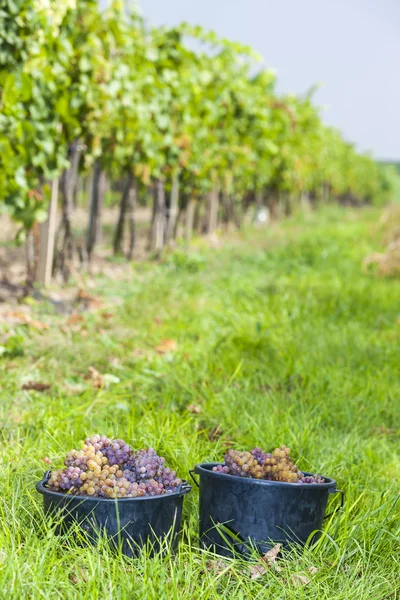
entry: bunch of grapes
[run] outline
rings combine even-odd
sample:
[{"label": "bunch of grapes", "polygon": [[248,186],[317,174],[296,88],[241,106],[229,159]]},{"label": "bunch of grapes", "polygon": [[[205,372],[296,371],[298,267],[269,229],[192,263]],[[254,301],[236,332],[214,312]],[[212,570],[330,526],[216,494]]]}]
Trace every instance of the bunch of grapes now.
[{"label": "bunch of grapes", "polygon": [[251,453],[258,463],[258,464],[262,466],[264,465],[266,460],[272,458],[272,454],[268,453],[265,453],[261,448],[257,447],[251,451]]},{"label": "bunch of grapes", "polygon": [[146,496],[155,496],[175,491],[182,482],[177,476],[175,472],[165,466],[165,459],[158,456],[153,448],[141,450],[134,454],[132,448],[123,440],[118,439],[114,440],[110,439],[105,436],[94,435],[85,440],[81,450],[72,450],[68,453],[64,462],[66,468],[52,471],[47,484],[50,490],[71,494],[95,497],[116,498]]},{"label": "bunch of grapes", "polygon": [[212,469],[215,472],[243,477],[293,483],[324,483],[324,479],[318,476],[307,476],[303,474],[290,458],[290,448],[283,445],[279,448],[277,448],[271,453],[266,453],[260,448],[256,447],[250,452],[241,452],[231,449],[225,454],[224,461],[224,465],[218,465]]},{"label": "bunch of grapes", "polygon": [[325,483],[325,480],[319,476],[317,475],[308,475],[306,476],[302,475],[300,479],[300,482],[305,483],[315,483],[319,484],[321,483]]},{"label": "bunch of grapes", "polygon": [[160,485],[164,487],[167,492],[171,492],[176,491],[180,484],[181,486],[182,480],[176,476],[176,472],[166,467],[163,467],[160,474],[154,478]]},{"label": "bunch of grapes", "polygon": [[217,465],[217,466],[213,468],[213,471],[224,474],[230,474],[229,467],[225,465]]},{"label": "bunch of grapes", "polygon": [[83,481],[81,478],[81,474],[85,472],[78,467],[73,467],[71,466],[64,469],[57,470],[52,472],[48,483],[49,487],[51,487],[56,491],[60,491],[64,492],[70,490],[79,489],[83,483]]},{"label": "bunch of grapes", "polygon": [[137,481],[152,479],[153,478],[160,475],[165,464],[165,459],[158,456],[153,448],[149,448],[147,449],[139,450],[125,463],[125,467],[129,470],[133,471],[137,477]]},{"label": "bunch of grapes", "polygon": [[265,479],[276,481],[288,482],[295,483],[299,481],[300,473],[298,467],[290,460],[290,449],[285,446],[281,446],[273,451],[272,456],[268,456],[265,460],[263,467],[264,471]]},{"label": "bunch of grapes", "polygon": [[225,464],[229,469],[230,474],[242,477],[248,477],[262,479],[263,475],[263,468],[257,461],[253,455],[249,452],[241,452],[231,449],[229,449],[225,456]]}]

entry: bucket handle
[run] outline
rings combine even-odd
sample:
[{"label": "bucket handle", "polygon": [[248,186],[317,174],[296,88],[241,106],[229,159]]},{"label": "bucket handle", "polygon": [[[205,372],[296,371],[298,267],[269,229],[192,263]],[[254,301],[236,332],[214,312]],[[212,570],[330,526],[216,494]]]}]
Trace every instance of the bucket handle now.
[{"label": "bucket handle", "polygon": [[192,489],[190,484],[186,481],[182,481],[180,488],[178,488],[178,491],[180,491],[184,494],[189,493],[191,490]]},{"label": "bucket handle", "polygon": [[189,473],[193,481],[198,488],[200,487],[198,482],[197,481],[194,476],[195,472],[195,470],[189,470]]},{"label": "bucket handle", "polygon": [[334,515],[339,510],[343,508],[345,500],[345,495],[343,491],[338,489],[336,489],[334,490],[329,492],[329,493],[334,494],[340,493],[341,495],[341,499],[340,506],[338,507],[330,513],[329,514],[324,516],[324,519],[327,519]]}]

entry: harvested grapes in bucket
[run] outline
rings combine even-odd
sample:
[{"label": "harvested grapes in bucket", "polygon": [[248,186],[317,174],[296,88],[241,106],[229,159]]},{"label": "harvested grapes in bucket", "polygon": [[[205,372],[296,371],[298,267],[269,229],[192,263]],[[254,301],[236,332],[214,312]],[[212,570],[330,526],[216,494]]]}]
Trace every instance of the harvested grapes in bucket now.
[{"label": "harvested grapes in bucket", "polygon": [[270,453],[265,452],[260,448],[256,447],[251,452],[229,449],[225,455],[223,465],[219,465],[213,468],[214,472],[249,478],[279,482],[316,484],[325,483],[324,479],[316,475],[305,475],[293,462],[290,456],[291,449],[283,445]]},{"label": "harvested grapes in bucket", "polygon": [[65,467],[51,472],[47,485],[50,490],[72,495],[106,498],[134,498],[144,496],[155,496],[175,492],[182,483],[174,471],[165,466],[165,458],[158,456],[154,449],[150,448],[135,451],[122,439],[110,439],[103,435],[94,435],[85,440],[81,450],[72,450],[67,453],[64,463]]}]

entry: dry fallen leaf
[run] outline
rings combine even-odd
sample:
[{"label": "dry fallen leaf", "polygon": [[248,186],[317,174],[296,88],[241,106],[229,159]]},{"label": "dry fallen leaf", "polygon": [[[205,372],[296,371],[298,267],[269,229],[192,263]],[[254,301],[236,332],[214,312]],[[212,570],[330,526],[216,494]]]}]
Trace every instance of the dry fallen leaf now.
[{"label": "dry fallen leaf", "polygon": [[158,346],[155,347],[156,351],[160,354],[164,354],[170,352],[171,352],[177,349],[177,342],[173,339],[163,339]]},{"label": "dry fallen leaf", "polygon": [[230,448],[234,446],[234,442],[231,440],[230,436],[227,436],[226,438],[221,444],[223,447]]},{"label": "dry fallen leaf", "polygon": [[187,406],[187,411],[193,414],[200,414],[202,411],[202,409],[200,405],[196,404],[191,404]]},{"label": "dry fallen leaf", "polygon": [[314,567],[316,566],[312,566],[308,568],[308,572],[312,575],[314,575],[318,572],[318,568]]},{"label": "dry fallen leaf", "polygon": [[102,312],[101,315],[104,320],[109,320],[114,316],[113,313],[109,312],[105,311],[107,312]]},{"label": "dry fallen leaf", "polygon": [[310,579],[307,577],[303,575],[297,574],[293,574],[292,577],[293,584],[297,587],[299,587],[307,585],[310,583]]},{"label": "dry fallen leaf", "polygon": [[29,381],[29,382],[22,385],[22,389],[28,391],[34,391],[43,392],[51,388],[49,387],[52,387],[48,384],[43,383],[39,382]]},{"label": "dry fallen leaf", "polygon": [[79,314],[75,313],[72,313],[68,318],[66,322],[66,325],[69,326],[74,326],[83,322],[84,320],[83,316]]},{"label": "dry fallen leaf", "polygon": [[27,324],[39,330],[46,330],[50,328],[49,324],[42,322],[37,320],[31,319],[29,323]]},{"label": "dry fallen leaf", "polygon": [[212,427],[208,434],[208,437],[210,441],[213,441],[219,438],[223,435],[223,431],[220,425],[215,425],[217,426]]},{"label": "dry fallen leaf", "polygon": [[218,559],[214,561],[209,561],[207,565],[207,569],[211,571],[211,570],[216,572],[216,574],[220,574],[229,567],[229,564],[225,562],[221,559]]},{"label": "dry fallen leaf", "polygon": [[90,374],[90,375],[87,377],[91,379],[93,386],[100,389],[104,387],[105,383],[103,375],[98,372],[94,367],[90,366],[89,365],[88,370]]},{"label": "dry fallen leaf", "polygon": [[87,337],[87,331],[84,318],[81,314],[74,313],[69,316],[64,325],[59,326],[61,330],[68,335],[72,333],[80,333],[83,337]]},{"label": "dry fallen leaf", "polygon": [[277,544],[265,554],[261,557],[261,560],[267,564],[268,566],[272,566],[274,567],[276,571],[281,571],[281,568],[276,564],[277,562],[277,558],[282,548],[282,544]]},{"label": "dry fallen leaf", "polygon": [[144,351],[139,348],[137,348],[132,351],[132,356],[137,357],[141,357],[145,355]]},{"label": "dry fallen leaf", "polygon": [[90,295],[86,290],[80,289],[75,299],[75,302],[83,305],[86,310],[92,310],[102,307],[102,302],[98,297]]},{"label": "dry fallen leaf", "polygon": [[392,428],[388,428],[384,426],[379,426],[374,432],[374,433],[382,435],[389,435],[387,436],[395,435],[397,432],[397,430]]},{"label": "dry fallen leaf", "polygon": [[14,325],[26,325],[31,326],[39,330],[44,330],[49,328],[49,325],[38,320],[32,319],[28,313],[21,311],[10,311],[2,314],[2,318],[9,324]]},{"label": "dry fallen leaf", "polygon": [[264,576],[267,572],[267,568],[261,564],[257,563],[258,564],[252,565],[250,567],[250,576],[252,580],[258,579],[260,577]]},{"label": "dry fallen leaf", "polygon": [[71,381],[65,380],[64,382],[64,386],[67,393],[76,394],[83,392],[86,388],[84,384],[77,381]]},{"label": "dry fallen leaf", "polygon": [[281,568],[276,564],[277,558],[281,550],[282,546],[281,544],[277,544],[259,559],[261,562],[250,566],[250,576],[253,580],[263,576],[267,573],[268,568],[272,567],[277,571],[281,571]]},{"label": "dry fallen leaf", "polygon": [[76,568],[75,573],[70,574],[70,579],[72,583],[77,584],[82,583],[86,583],[86,582],[88,578],[88,571],[85,569],[79,568],[79,570],[77,569]]}]

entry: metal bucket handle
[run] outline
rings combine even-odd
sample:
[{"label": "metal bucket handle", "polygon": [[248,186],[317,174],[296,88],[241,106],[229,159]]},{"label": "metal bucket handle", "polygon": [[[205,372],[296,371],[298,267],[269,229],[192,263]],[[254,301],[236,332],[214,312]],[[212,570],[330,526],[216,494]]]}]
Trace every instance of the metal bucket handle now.
[{"label": "metal bucket handle", "polygon": [[194,476],[195,472],[195,470],[189,470],[189,473],[194,483],[198,488],[200,487],[198,482],[195,478]]},{"label": "metal bucket handle", "polygon": [[332,512],[324,516],[324,519],[327,519],[331,517],[336,514],[336,512],[344,507],[345,499],[345,495],[343,491],[338,489],[334,489],[333,491],[329,490],[330,495],[331,494],[335,494],[340,493],[341,495],[341,499],[340,506],[336,507]]}]

